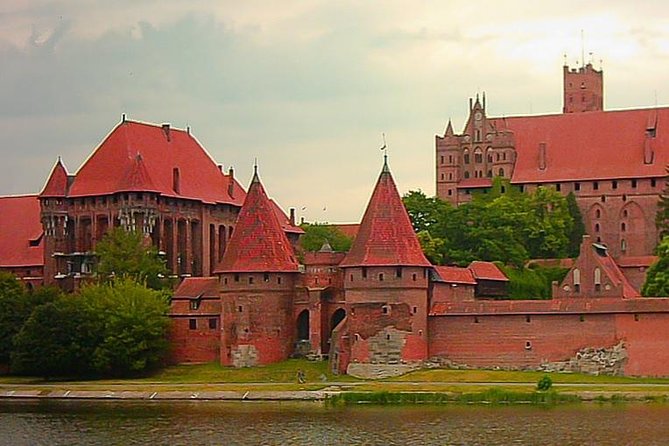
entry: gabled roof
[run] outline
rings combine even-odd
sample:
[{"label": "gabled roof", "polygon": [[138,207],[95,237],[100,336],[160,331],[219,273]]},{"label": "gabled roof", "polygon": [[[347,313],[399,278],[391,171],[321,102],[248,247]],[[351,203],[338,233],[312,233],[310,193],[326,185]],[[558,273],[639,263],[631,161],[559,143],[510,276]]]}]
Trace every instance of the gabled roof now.
[{"label": "gabled roof", "polygon": [[[669,108],[582,112],[550,115],[495,118],[491,121],[498,131],[510,131],[514,133],[517,156],[511,183],[573,181],[625,178],[662,177],[666,175],[665,168],[669,162],[669,151],[659,149],[669,147],[669,128],[662,128],[669,125]],[[644,148],[647,143],[654,150],[654,161],[649,164],[644,164]],[[539,144],[545,144],[546,166],[543,170],[539,168]],[[655,128],[655,137],[647,137],[648,127]]]},{"label": "gabled roof", "polygon": [[138,153],[132,163],[128,165],[126,173],[119,183],[118,185],[119,191],[124,192],[138,191],[149,192],[159,192],[159,190],[152,181],[149,173],[143,161],[142,155]]},{"label": "gabled roof", "polygon": [[495,264],[491,262],[481,261],[472,261],[468,267],[472,272],[476,279],[489,280],[503,281],[508,282],[509,280],[505,275]]},{"label": "gabled roof", "polygon": [[50,174],[45,186],[40,194],[40,197],[64,197],[67,195],[68,183],[68,175],[60,157],[59,157]]},{"label": "gabled roof", "polygon": [[447,283],[453,283],[475,285],[477,283],[472,272],[469,268],[456,267],[452,266],[433,266],[440,280]]},{"label": "gabled roof", "polygon": [[[131,121],[123,121],[113,130],[80,168],[70,189],[69,196],[86,196],[110,194],[127,190],[128,186],[139,187],[149,179],[152,185],[161,195],[199,200],[208,203],[223,203],[241,206],[245,196],[244,191],[231,175],[225,175],[194,137],[189,132],[165,126],[160,126]],[[137,155],[141,155],[141,167],[137,165]],[[175,176],[178,177],[178,187],[174,188]]]},{"label": "gabled roof", "polygon": [[423,253],[397,189],[387,164],[384,165],[360,225],[358,233],[350,250],[340,266],[344,267],[363,266],[431,266]]},{"label": "gabled roof", "polygon": [[265,191],[256,172],[253,177],[246,199],[238,216],[234,231],[222,259],[217,268],[216,273],[233,272],[298,272],[298,266],[292,247],[277,217],[274,206],[267,196]]},{"label": "gabled roof", "polygon": [[217,277],[190,277],[183,280],[174,292],[173,298],[197,298],[201,297],[214,298],[219,296],[219,281]]},{"label": "gabled roof", "polygon": [[37,195],[28,195],[30,196],[0,197],[0,267],[43,266],[44,256],[43,230],[40,218],[40,204]]},{"label": "gabled roof", "polygon": [[[620,286],[622,290],[622,298],[632,298],[641,297],[640,293],[634,288],[624,275],[611,256],[606,253],[604,255],[596,254],[594,255],[606,275],[610,279],[614,286]],[[594,245],[592,249],[596,250]]]},{"label": "gabled roof", "polygon": [[622,256],[615,259],[617,265],[622,268],[635,267],[649,267],[658,260],[658,256],[650,255],[648,256]]}]

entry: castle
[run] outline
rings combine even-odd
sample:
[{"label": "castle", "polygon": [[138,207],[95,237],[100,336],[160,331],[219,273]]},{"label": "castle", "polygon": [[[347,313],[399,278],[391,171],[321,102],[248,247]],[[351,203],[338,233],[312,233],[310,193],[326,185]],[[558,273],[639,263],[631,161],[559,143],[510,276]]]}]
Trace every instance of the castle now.
[{"label": "castle", "polygon": [[490,187],[492,176],[501,176],[527,191],[546,183],[562,192],[575,191],[590,230],[565,280],[555,286],[552,301],[504,301],[507,278],[492,262],[474,262],[465,268],[432,265],[424,256],[398,192],[388,163],[385,159],[350,251],[336,253],[326,244],[317,252],[299,252],[300,228],[295,225],[294,210],[287,214],[269,197],[256,170],[247,191],[207,155],[190,131],[123,119],[73,176],[58,159],[40,195],[0,198],[0,268],[14,273],[28,285],[55,284],[73,291],[91,272],[97,243],[108,228],[118,226],[139,231],[164,254],[169,271],[182,279],[171,300],[173,358],[174,362],[215,362],[238,367],[267,364],[295,356],[328,357],[333,371],[368,377],[389,376],[430,363],[463,367],[558,370],[669,377],[669,298],[641,298],[621,266],[642,271],[657,238],[652,218],[665,173],[664,141],[657,127],[664,109],[602,112],[601,74],[588,65],[575,71],[565,67],[565,114],[514,118],[486,118],[484,97],[471,102],[469,119],[463,135],[455,135],[450,124],[443,137],[437,137],[437,194],[455,204],[469,200],[473,191]]},{"label": "castle", "polygon": [[638,257],[651,255],[658,241],[655,219],[658,199],[664,187],[669,163],[669,136],[665,135],[662,127],[669,118],[669,107],[608,111],[603,111],[603,73],[588,64],[578,68],[563,67],[563,114],[508,117],[491,117],[486,115],[486,97],[470,99],[469,115],[462,134],[455,134],[450,120],[443,136],[436,136],[436,192],[438,197],[454,204],[468,202],[474,192],[484,193],[491,187],[493,177],[504,177],[521,190],[532,191],[541,186],[550,187],[564,194],[574,193],[588,232],[595,241],[606,244],[614,257],[625,257],[623,261],[649,264],[647,260]]}]

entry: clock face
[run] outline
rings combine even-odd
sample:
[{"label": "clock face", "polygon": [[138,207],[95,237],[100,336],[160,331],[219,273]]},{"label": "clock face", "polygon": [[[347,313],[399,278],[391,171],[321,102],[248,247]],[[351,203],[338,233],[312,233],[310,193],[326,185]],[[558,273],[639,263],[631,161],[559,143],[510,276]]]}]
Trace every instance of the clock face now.
[{"label": "clock face", "polygon": [[482,116],[481,112],[476,112],[474,116],[475,120],[477,121],[481,120]]}]

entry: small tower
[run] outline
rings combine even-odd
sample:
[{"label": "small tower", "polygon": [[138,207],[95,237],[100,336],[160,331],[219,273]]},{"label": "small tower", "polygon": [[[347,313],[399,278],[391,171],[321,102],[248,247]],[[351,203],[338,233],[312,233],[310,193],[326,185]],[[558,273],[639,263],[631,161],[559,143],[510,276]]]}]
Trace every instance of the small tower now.
[{"label": "small tower", "polygon": [[220,277],[222,323],[221,332],[221,364],[241,367],[272,363],[288,359],[292,353],[295,339],[295,324],[293,318],[293,297],[299,268],[291,245],[282,229],[272,204],[267,196],[256,171],[254,175],[230,241],[216,272]]},{"label": "small tower", "polygon": [[39,196],[41,211],[41,219],[44,231],[44,282],[48,285],[56,284],[56,278],[68,272],[68,266],[63,254],[68,251],[67,229],[68,221],[68,215],[65,201],[68,191],[69,181],[67,172],[59,156],[53,168],[44,188]]},{"label": "small tower", "polygon": [[598,71],[594,69],[591,62],[579,68],[570,68],[566,63],[563,67],[563,113],[569,113],[593,111],[603,111],[603,70]]},{"label": "small tower", "polygon": [[[351,363],[372,363],[380,367],[425,360],[428,356],[427,312],[428,298],[428,270],[431,266],[423,253],[386,161],[360,225],[359,232],[349,252],[340,265],[344,274],[344,288],[347,311],[346,327]],[[343,368],[347,365],[339,363],[336,367]]]}]

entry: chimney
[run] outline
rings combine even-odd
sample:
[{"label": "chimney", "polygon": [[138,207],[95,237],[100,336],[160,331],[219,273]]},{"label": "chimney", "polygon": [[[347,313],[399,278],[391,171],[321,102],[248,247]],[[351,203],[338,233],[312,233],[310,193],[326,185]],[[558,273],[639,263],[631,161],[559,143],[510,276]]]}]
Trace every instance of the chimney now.
[{"label": "chimney", "polygon": [[294,208],[290,208],[289,210],[290,216],[289,218],[291,227],[292,226],[295,226],[296,222],[295,217],[296,219],[295,211],[296,213],[296,209]]},{"label": "chimney", "polygon": [[125,123],[126,121],[126,113],[122,113],[122,123]]},{"label": "chimney", "polygon": [[303,225],[305,222],[305,218],[303,215],[301,218],[300,224]]},{"label": "chimney", "polygon": [[545,142],[541,142],[540,144],[539,142],[539,169],[541,170],[545,170],[547,166],[546,151],[546,144]]},{"label": "chimney", "polygon": [[228,194],[230,197],[234,197],[234,170],[232,166],[231,166],[228,171],[229,181],[228,190]]},{"label": "chimney", "polygon": [[190,136],[191,134],[191,127],[189,126],[187,126],[186,129],[188,135]]},{"label": "chimney", "polygon": [[162,124],[162,129],[165,134],[166,138],[168,142],[171,141],[170,136],[170,125],[169,123],[166,123]]},{"label": "chimney", "polygon": [[223,173],[224,173],[224,169],[222,164],[218,164],[217,166],[220,172]]}]

